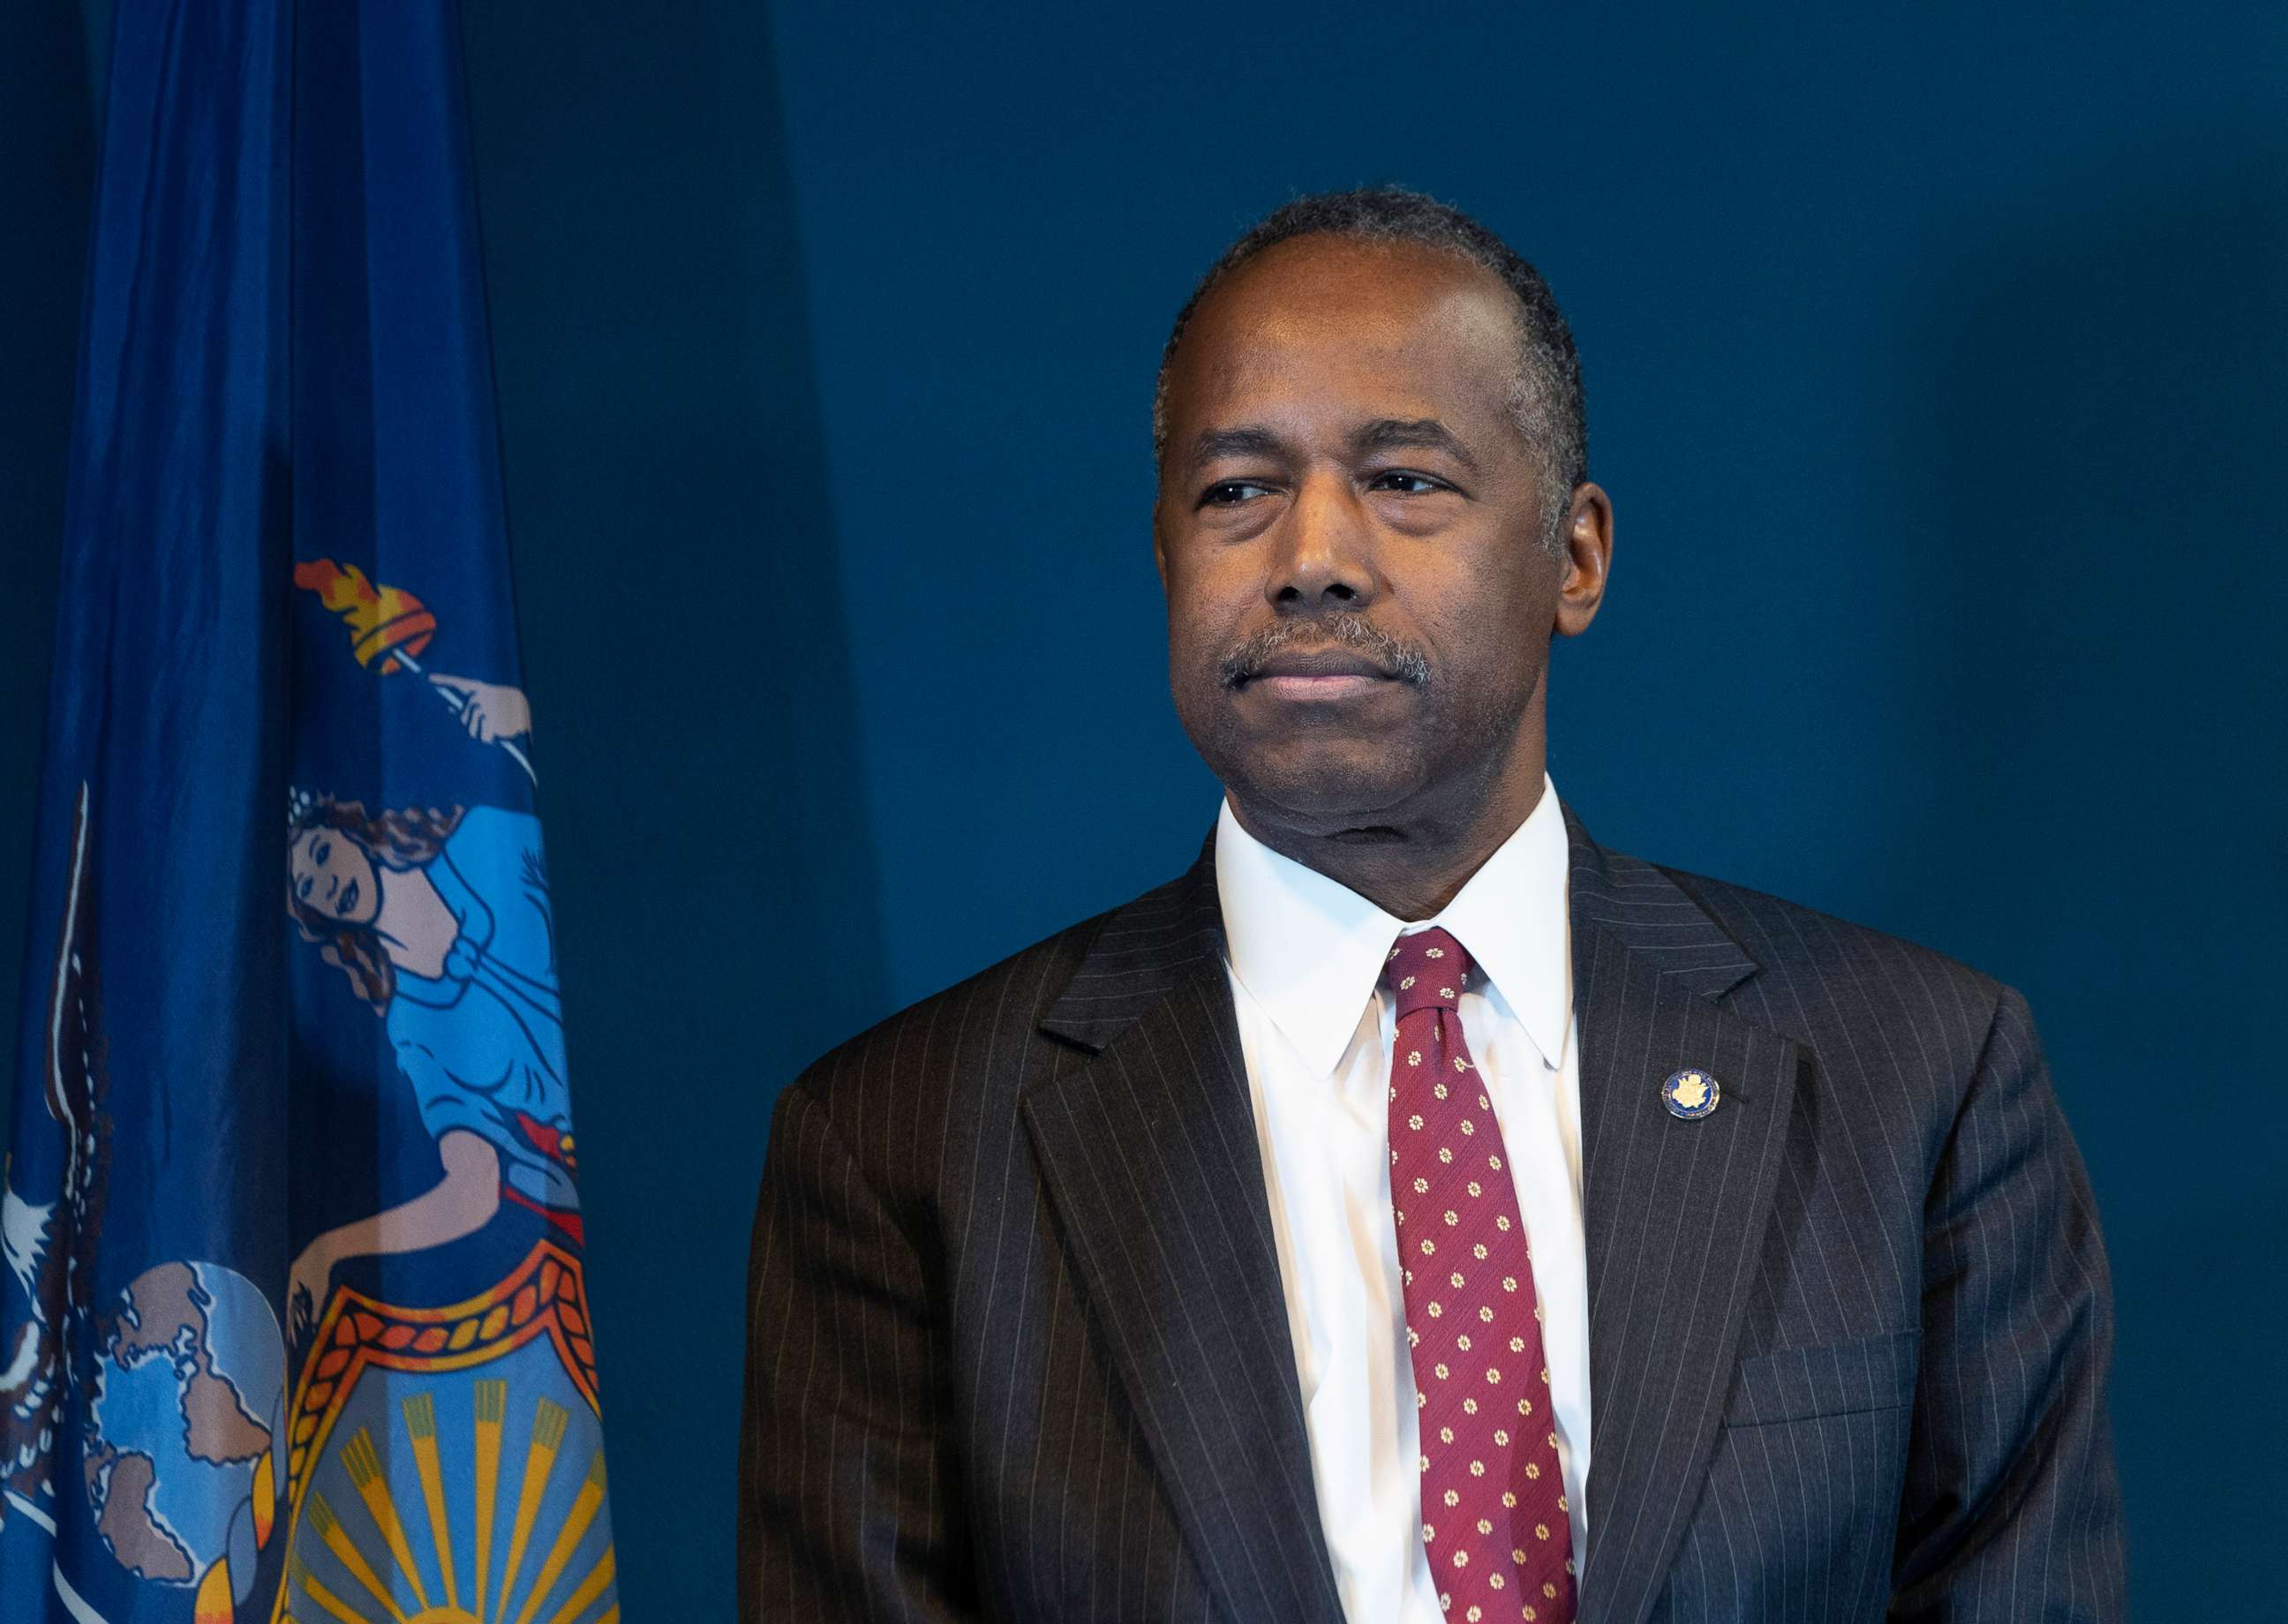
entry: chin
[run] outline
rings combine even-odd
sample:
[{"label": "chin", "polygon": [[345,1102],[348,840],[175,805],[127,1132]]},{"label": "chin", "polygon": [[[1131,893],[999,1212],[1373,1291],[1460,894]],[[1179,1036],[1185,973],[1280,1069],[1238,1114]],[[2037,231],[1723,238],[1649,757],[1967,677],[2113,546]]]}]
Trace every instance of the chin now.
[{"label": "chin", "polygon": [[1404,803],[1420,788],[1419,763],[1401,753],[1366,746],[1334,748],[1315,741],[1307,749],[1270,749],[1250,753],[1231,772],[1220,774],[1227,786],[1250,804],[1273,808],[1317,830],[1329,832],[1367,820]]}]

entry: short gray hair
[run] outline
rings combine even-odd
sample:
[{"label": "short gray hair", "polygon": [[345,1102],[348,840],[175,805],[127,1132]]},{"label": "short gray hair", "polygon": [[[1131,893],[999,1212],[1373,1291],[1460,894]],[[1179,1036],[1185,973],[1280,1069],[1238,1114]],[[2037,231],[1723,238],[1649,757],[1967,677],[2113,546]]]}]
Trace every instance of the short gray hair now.
[{"label": "short gray hair", "polygon": [[1519,301],[1521,340],[1518,373],[1509,400],[1519,431],[1540,459],[1544,501],[1544,544],[1554,553],[1563,551],[1558,529],[1574,488],[1587,479],[1585,406],[1577,352],[1569,326],[1541,273],[1491,231],[1461,210],[1420,193],[1396,187],[1373,187],[1304,196],[1280,207],[1236,240],[1203,276],[1178,314],[1163,352],[1153,402],[1152,430],[1156,464],[1165,458],[1168,374],[1188,325],[1203,299],[1229,273],[1275,243],[1307,234],[1328,234],[1375,242],[1410,243],[1454,255],[1497,274]]}]

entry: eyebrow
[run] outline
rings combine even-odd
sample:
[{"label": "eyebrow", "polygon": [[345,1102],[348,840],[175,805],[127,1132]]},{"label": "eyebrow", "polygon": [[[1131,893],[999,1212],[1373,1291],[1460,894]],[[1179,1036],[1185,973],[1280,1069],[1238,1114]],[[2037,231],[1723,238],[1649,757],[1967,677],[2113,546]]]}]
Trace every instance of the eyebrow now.
[{"label": "eyebrow", "polygon": [[1385,418],[1366,424],[1353,435],[1353,448],[1359,452],[1410,448],[1436,450],[1448,455],[1474,475],[1479,467],[1458,437],[1436,418],[1404,420]]},{"label": "eyebrow", "polygon": [[1222,457],[1278,456],[1287,452],[1286,443],[1270,430],[1256,427],[1204,431],[1196,439],[1190,463],[1196,470]]},{"label": "eyebrow", "polygon": [[[1477,463],[1458,437],[1436,418],[1402,419],[1382,418],[1365,424],[1350,437],[1354,454],[1410,448],[1436,450],[1450,456],[1473,475],[1479,471]],[[1291,451],[1287,442],[1267,428],[1249,426],[1203,432],[1195,440],[1190,462],[1195,470],[1221,457],[1284,456]]]}]

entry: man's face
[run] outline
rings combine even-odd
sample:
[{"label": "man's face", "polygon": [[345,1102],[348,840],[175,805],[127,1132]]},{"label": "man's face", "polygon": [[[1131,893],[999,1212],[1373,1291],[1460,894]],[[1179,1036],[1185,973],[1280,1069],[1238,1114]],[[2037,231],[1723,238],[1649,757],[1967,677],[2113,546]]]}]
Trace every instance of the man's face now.
[{"label": "man's face", "polygon": [[1544,500],[1536,459],[1513,419],[1508,395],[1518,375],[1519,320],[1514,297],[1491,273],[1433,250],[1317,234],[1275,244],[1228,276],[1194,312],[1167,381],[1166,443],[1156,512],[1156,551],[1168,599],[1172,690],[1185,730],[1240,806],[1316,834],[1394,822],[1474,792],[1502,772],[1521,736],[1539,741],[1541,683],[1568,569],[1543,548]]}]

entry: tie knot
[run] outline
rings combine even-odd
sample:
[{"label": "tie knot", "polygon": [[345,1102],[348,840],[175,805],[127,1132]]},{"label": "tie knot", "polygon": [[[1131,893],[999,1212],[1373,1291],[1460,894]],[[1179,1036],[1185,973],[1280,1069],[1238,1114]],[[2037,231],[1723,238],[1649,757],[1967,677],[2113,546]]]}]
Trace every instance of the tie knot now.
[{"label": "tie knot", "polygon": [[1442,929],[1434,928],[1400,936],[1390,950],[1383,972],[1383,982],[1394,991],[1400,1019],[1424,1008],[1457,1009],[1458,995],[1467,987],[1474,967],[1468,955],[1455,938]]}]

